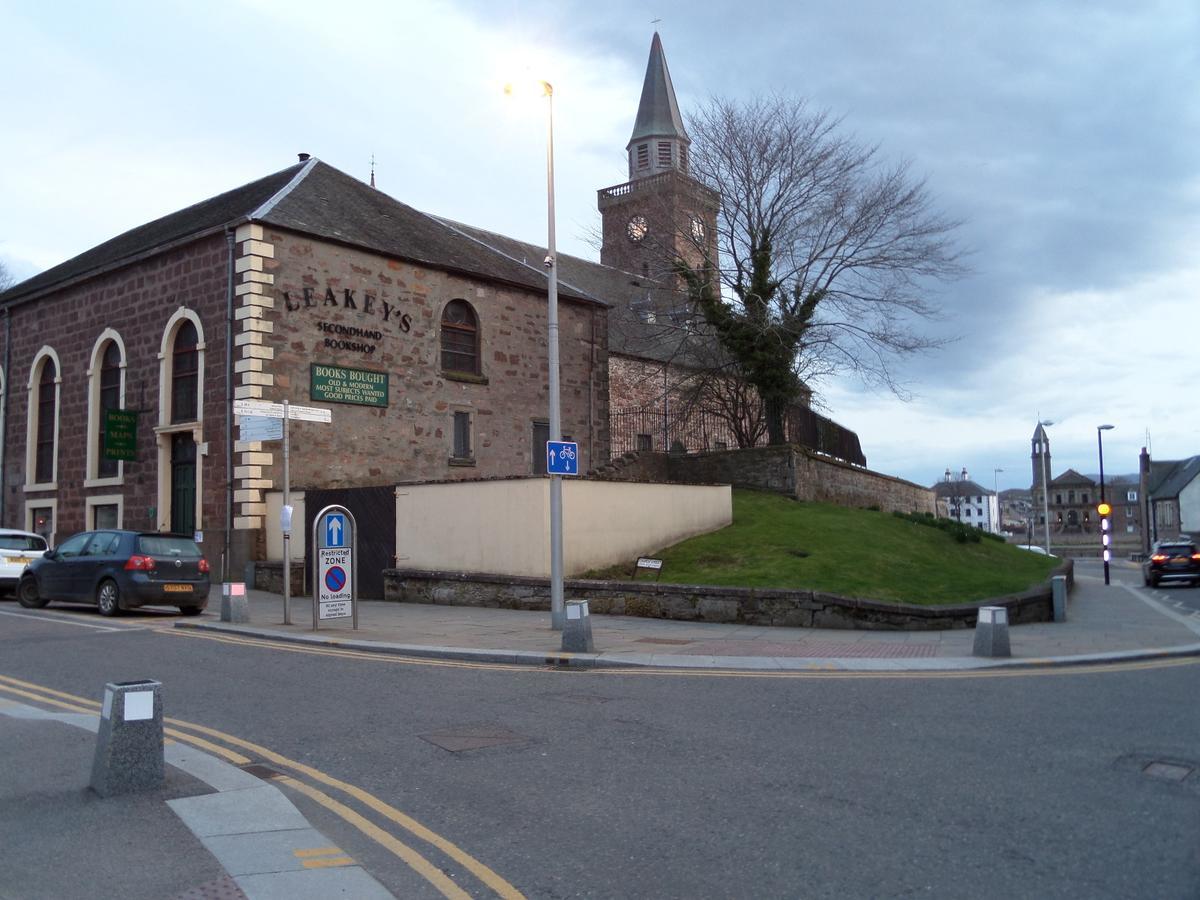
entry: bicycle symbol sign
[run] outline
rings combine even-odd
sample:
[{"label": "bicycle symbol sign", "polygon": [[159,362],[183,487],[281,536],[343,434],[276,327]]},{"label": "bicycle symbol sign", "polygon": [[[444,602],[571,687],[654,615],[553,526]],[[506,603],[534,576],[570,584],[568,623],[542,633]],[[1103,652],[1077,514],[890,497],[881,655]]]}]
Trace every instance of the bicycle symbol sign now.
[{"label": "bicycle symbol sign", "polygon": [[547,441],[547,473],[553,475],[578,475],[578,446],[575,442]]}]

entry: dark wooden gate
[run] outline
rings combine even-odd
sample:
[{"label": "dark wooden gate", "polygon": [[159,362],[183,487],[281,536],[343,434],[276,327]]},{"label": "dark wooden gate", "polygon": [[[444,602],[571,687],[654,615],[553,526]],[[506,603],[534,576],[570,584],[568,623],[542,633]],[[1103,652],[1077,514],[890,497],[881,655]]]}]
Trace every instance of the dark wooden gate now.
[{"label": "dark wooden gate", "polygon": [[396,521],[395,490],[392,485],[383,486],[327,490],[306,489],[305,494],[306,580],[310,582],[313,563],[311,541],[313,522],[320,510],[331,504],[343,505],[353,514],[357,527],[357,596],[364,599],[383,599],[383,569],[395,567]]}]

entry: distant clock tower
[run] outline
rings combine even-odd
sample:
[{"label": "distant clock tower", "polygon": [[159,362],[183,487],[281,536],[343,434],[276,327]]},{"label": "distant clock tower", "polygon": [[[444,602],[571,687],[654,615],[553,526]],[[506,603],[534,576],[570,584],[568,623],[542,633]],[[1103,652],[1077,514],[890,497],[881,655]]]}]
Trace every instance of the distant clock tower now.
[{"label": "distant clock tower", "polygon": [[601,262],[648,280],[648,288],[654,287],[652,303],[665,313],[677,304],[676,281],[671,268],[677,258],[698,269],[706,253],[715,265],[717,261],[716,222],[720,196],[687,174],[690,140],[684,128],[658,33],[653,34],[649,59],[633,133],[627,145],[629,181],[598,191],[598,206],[602,216]]}]

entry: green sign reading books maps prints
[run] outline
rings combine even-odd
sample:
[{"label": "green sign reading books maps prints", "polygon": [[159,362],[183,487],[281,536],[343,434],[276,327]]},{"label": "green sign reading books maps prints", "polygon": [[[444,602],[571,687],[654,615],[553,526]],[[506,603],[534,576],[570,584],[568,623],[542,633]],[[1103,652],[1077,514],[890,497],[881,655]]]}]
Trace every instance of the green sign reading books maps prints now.
[{"label": "green sign reading books maps prints", "polygon": [[311,364],[310,400],[338,403],[366,405],[387,408],[389,399],[388,388],[388,373],[336,366]]},{"label": "green sign reading books maps prints", "polygon": [[111,460],[134,461],[136,457],[137,412],[118,409],[104,409],[104,425],[103,458]]}]

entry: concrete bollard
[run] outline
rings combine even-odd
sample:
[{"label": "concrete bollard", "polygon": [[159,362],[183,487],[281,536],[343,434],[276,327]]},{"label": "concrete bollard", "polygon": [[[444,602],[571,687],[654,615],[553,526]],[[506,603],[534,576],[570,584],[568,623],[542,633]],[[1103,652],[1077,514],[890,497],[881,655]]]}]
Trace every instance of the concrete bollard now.
[{"label": "concrete bollard", "polygon": [[161,683],[150,680],[106,684],[90,783],[93,790],[103,797],[158,788],[162,783],[164,771],[164,752]]},{"label": "concrete bollard", "polygon": [[1004,607],[981,607],[978,612],[977,622],[974,639],[973,655],[983,657],[1011,657],[1008,629],[1008,610]]},{"label": "concrete bollard", "polygon": [[577,601],[568,601],[565,605],[565,619],[562,634],[561,650],[565,652],[594,652],[594,648],[588,603],[585,599]]},{"label": "concrete bollard", "polygon": [[1067,586],[1065,576],[1059,575],[1051,578],[1052,590],[1053,612],[1053,621],[1058,622],[1064,622],[1066,618]]},{"label": "concrete bollard", "polygon": [[244,583],[223,583],[220,617],[220,621],[227,622],[245,624],[250,622],[248,606]]}]

